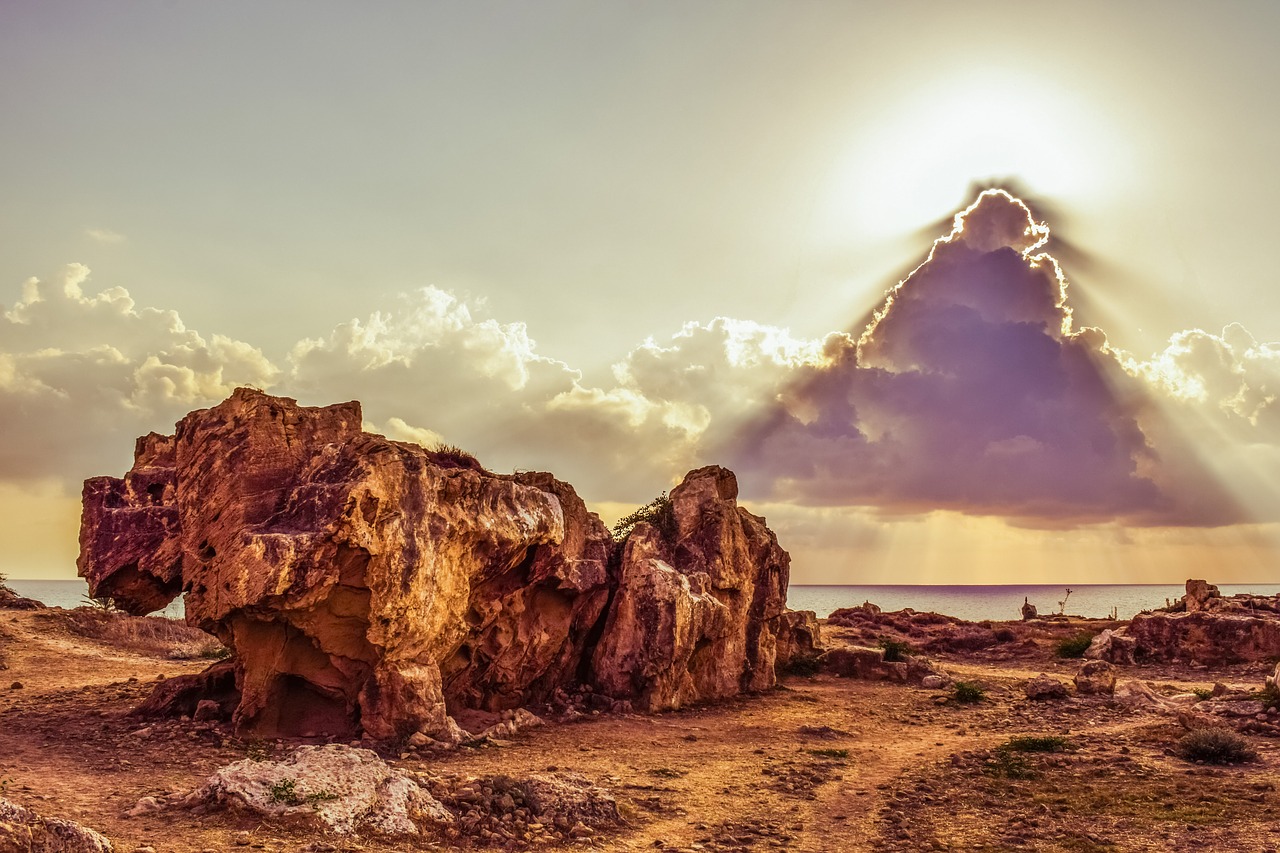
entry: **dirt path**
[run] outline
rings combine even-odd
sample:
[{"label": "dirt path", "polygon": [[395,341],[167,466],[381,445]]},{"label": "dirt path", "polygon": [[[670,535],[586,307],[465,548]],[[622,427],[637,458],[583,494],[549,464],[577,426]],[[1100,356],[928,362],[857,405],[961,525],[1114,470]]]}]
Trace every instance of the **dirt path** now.
[{"label": "dirt path", "polygon": [[[878,851],[883,850],[1266,850],[1276,845],[1280,755],[1269,741],[1257,743],[1263,758],[1254,764],[1224,769],[1196,767],[1167,754],[1180,730],[1167,717],[1121,708],[1100,699],[1032,704],[1017,689],[1019,681],[1043,671],[1070,672],[1049,659],[1009,663],[943,662],[956,677],[983,683],[989,700],[968,707],[944,700],[947,694],[905,686],[822,677],[789,679],[782,689],[724,704],[654,716],[603,716],[526,731],[509,745],[393,760],[406,768],[437,773],[518,775],[553,768],[581,773],[614,791],[629,825],[612,836],[541,849]],[[216,768],[244,757],[248,748],[219,725],[178,722],[147,725],[127,715],[157,679],[202,669],[204,662],[171,661],[122,651],[60,631],[56,621],[26,612],[0,612],[0,688],[19,681],[22,688],[0,690],[0,783],[6,797],[48,815],[75,819],[106,833],[126,853],[144,845],[175,853],[237,849],[236,833],[249,831],[254,849],[293,851],[324,849],[293,830],[227,814],[199,817],[177,809],[135,819],[124,814],[143,796],[170,796],[192,789]],[[1010,757],[996,748],[1018,735],[1061,736],[1071,745],[1067,753]],[[328,840],[336,849],[382,851],[451,847]],[[1212,683],[1214,672],[1182,672],[1186,684]]]}]

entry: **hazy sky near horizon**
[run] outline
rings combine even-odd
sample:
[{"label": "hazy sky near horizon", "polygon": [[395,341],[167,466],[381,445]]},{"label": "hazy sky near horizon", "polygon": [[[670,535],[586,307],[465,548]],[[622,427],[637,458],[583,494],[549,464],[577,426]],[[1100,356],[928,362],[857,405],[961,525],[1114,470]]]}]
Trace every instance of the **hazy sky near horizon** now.
[{"label": "hazy sky near horizon", "polygon": [[[370,427],[401,439],[447,440],[475,450],[493,469],[550,468],[608,517],[646,500],[695,464],[725,462],[740,470],[744,501],[766,515],[793,556],[795,582],[1177,582],[1194,573],[1222,582],[1274,581],[1279,531],[1280,423],[1280,297],[1271,260],[1280,61],[1270,42],[1280,22],[1276,3],[1086,2],[1052,9],[1019,3],[429,3],[229,2],[18,2],[0,6],[0,103],[8,132],[0,152],[0,425],[0,571],[15,576],[71,576],[81,479],[127,469],[133,440],[248,383],[313,404],[361,398]],[[911,280],[876,346],[858,346],[867,318],[983,185],[1002,182],[1024,190],[1070,285],[1062,306],[1030,263],[968,258]],[[950,281],[978,281],[962,300]]]}]

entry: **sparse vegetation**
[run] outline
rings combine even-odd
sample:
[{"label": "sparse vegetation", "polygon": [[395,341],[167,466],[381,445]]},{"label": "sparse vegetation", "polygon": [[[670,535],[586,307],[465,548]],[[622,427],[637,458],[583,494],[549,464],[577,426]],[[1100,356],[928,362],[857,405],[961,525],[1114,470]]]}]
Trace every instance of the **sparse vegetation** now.
[{"label": "sparse vegetation", "polygon": [[1262,690],[1256,691],[1250,694],[1250,698],[1262,702],[1266,708],[1280,708],[1280,688],[1273,684],[1267,684]]},{"label": "sparse vegetation", "polygon": [[1081,658],[1094,640],[1095,634],[1086,631],[1082,631],[1059,642],[1056,647],[1056,655],[1061,658]]},{"label": "sparse vegetation", "polygon": [[1204,701],[1212,698],[1213,694],[1212,690],[1208,688],[1194,688],[1192,691],[1199,701]]},{"label": "sparse vegetation", "polygon": [[155,616],[133,617],[116,610],[85,607],[64,613],[52,612],[42,618],[62,619],[71,633],[92,639],[137,653],[179,660],[224,658],[231,653],[215,638],[178,620]]},{"label": "sparse vegetation", "polygon": [[102,596],[94,597],[86,594],[82,596],[83,606],[106,613],[119,613],[123,612],[111,596]]},{"label": "sparse vegetation", "polygon": [[1024,755],[1008,749],[1000,748],[993,751],[983,767],[983,771],[989,775],[998,777],[1014,779],[1027,779],[1034,778],[1037,774]]},{"label": "sparse vegetation", "polygon": [[1219,727],[1208,727],[1193,730],[1179,740],[1176,747],[1177,754],[1186,760],[1208,764],[1232,764],[1250,761],[1257,757],[1257,753],[1242,736],[1231,730]]},{"label": "sparse vegetation", "polygon": [[952,692],[952,698],[957,702],[964,704],[975,704],[986,700],[986,692],[983,687],[973,682],[958,681],[953,685]]},{"label": "sparse vegetation", "polygon": [[428,451],[432,462],[440,467],[463,469],[485,472],[484,467],[473,454],[455,445],[442,444]]},{"label": "sparse vegetation", "polygon": [[907,657],[911,655],[913,651],[911,647],[908,643],[902,641],[886,638],[882,638],[877,641],[877,646],[883,650],[883,660],[886,662],[898,662],[905,661]]},{"label": "sparse vegetation", "polygon": [[686,775],[685,772],[666,767],[660,767],[648,771],[651,776],[669,779],[677,779]]},{"label": "sparse vegetation", "polygon": [[1060,736],[1017,736],[1010,739],[998,749],[1015,752],[1032,753],[1052,753],[1064,751],[1068,746],[1067,738]]},{"label": "sparse vegetation", "polygon": [[849,749],[837,748],[817,748],[813,749],[808,749],[807,752],[812,755],[823,758],[843,760],[848,758],[850,754]]},{"label": "sparse vegetation", "polygon": [[655,527],[666,541],[670,542],[675,538],[676,526],[672,502],[665,491],[661,495],[632,513],[620,519],[612,528],[612,537],[617,542],[624,542],[639,523],[645,522]]},{"label": "sparse vegetation", "polygon": [[273,802],[289,805],[298,805],[303,801],[296,791],[297,781],[292,778],[285,777],[270,785],[268,791]]}]

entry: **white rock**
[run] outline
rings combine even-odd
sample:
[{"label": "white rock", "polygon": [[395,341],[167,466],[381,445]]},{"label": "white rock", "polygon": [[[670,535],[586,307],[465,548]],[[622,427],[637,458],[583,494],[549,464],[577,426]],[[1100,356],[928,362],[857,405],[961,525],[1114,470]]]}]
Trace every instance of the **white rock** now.
[{"label": "white rock", "polygon": [[412,778],[388,766],[373,751],[336,745],[301,746],[280,762],[241,761],[220,769],[200,788],[186,798],[186,805],[210,802],[245,808],[264,816],[297,818],[316,824],[320,830],[349,835],[363,829],[386,835],[416,835],[419,831],[414,820],[450,822],[452,815]]}]

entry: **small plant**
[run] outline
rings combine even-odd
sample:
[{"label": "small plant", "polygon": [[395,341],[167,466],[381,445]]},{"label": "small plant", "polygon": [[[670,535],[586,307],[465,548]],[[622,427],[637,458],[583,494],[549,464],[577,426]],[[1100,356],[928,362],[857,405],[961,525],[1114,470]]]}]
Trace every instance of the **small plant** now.
[{"label": "small plant", "polygon": [[82,601],[84,605],[100,612],[113,614],[123,612],[111,596],[102,596],[94,597],[87,595],[82,595]]},{"label": "small plant", "polygon": [[271,747],[265,742],[254,738],[245,743],[246,758],[254,762],[263,762],[267,760],[271,757],[272,751]]},{"label": "small plant", "polygon": [[1057,736],[1017,736],[1010,739],[998,749],[1014,752],[1029,753],[1054,753],[1064,751],[1069,744],[1065,737]]},{"label": "small plant", "polygon": [[843,760],[848,758],[850,754],[849,749],[837,748],[818,748],[806,750],[810,754],[822,758]]},{"label": "small plant", "polygon": [[661,495],[632,513],[620,519],[612,528],[612,537],[617,542],[624,542],[637,525],[643,521],[655,527],[666,541],[671,542],[675,537],[676,529],[673,505],[665,490]]},{"label": "small plant", "polygon": [[666,767],[661,767],[649,770],[649,774],[658,778],[673,779],[677,779],[687,775],[682,771],[676,770]]},{"label": "small plant", "polygon": [[1066,587],[1065,592],[1064,599],[1058,602],[1059,606],[1058,615],[1065,615],[1065,610],[1067,602],[1073,590]]},{"label": "small plant", "polygon": [[286,777],[280,779],[268,787],[268,791],[273,802],[289,805],[296,805],[301,803],[302,799],[298,794],[296,789],[297,783],[295,779]]},{"label": "small plant", "polygon": [[1242,736],[1233,731],[1219,727],[1208,727],[1193,730],[1179,740],[1176,746],[1176,753],[1186,760],[1208,764],[1232,764],[1250,761],[1257,757],[1257,753]]},{"label": "small plant", "polygon": [[1208,688],[1194,688],[1191,692],[1196,696],[1198,701],[1203,701],[1211,699],[1213,696],[1212,690]]},{"label": "small plant", "polygon": [[971,682],[958,681],[954,683],[952,690],[952,698],[957,702],[964,704],[975,704],[986,700],[986,690],[978,684]]},{"label": "small plant", "polygon": [[1003,748],[997,748],[987,760],[983,769],[989,775],[1006,778],[1019,779],[1028,779],[1033,778],[1037,775],[1024,756],[1015,751]]},{"label": "small plant", "polygon": [[1091,644],[1095,635],[1086,631],[1082,631],[1059,642],[1056,647],[1056,655],[1061,658],[1078,658],[1082,657]]},{"label": "small plant", "polygon": [[905,661],[908,656],[912,653],[912,649],[908,643],[901,641],[886,638],[882,638],[877,641],[877,646],[883,650],[883,660],[886,662],[898,662]]},{"label": "small plant", "polygon": [[485,470],[477,458],[469,452],[455,445],[441,444],[428,451],[432,462],[440,467],[447,468],[455,468],[479,471]]}]

